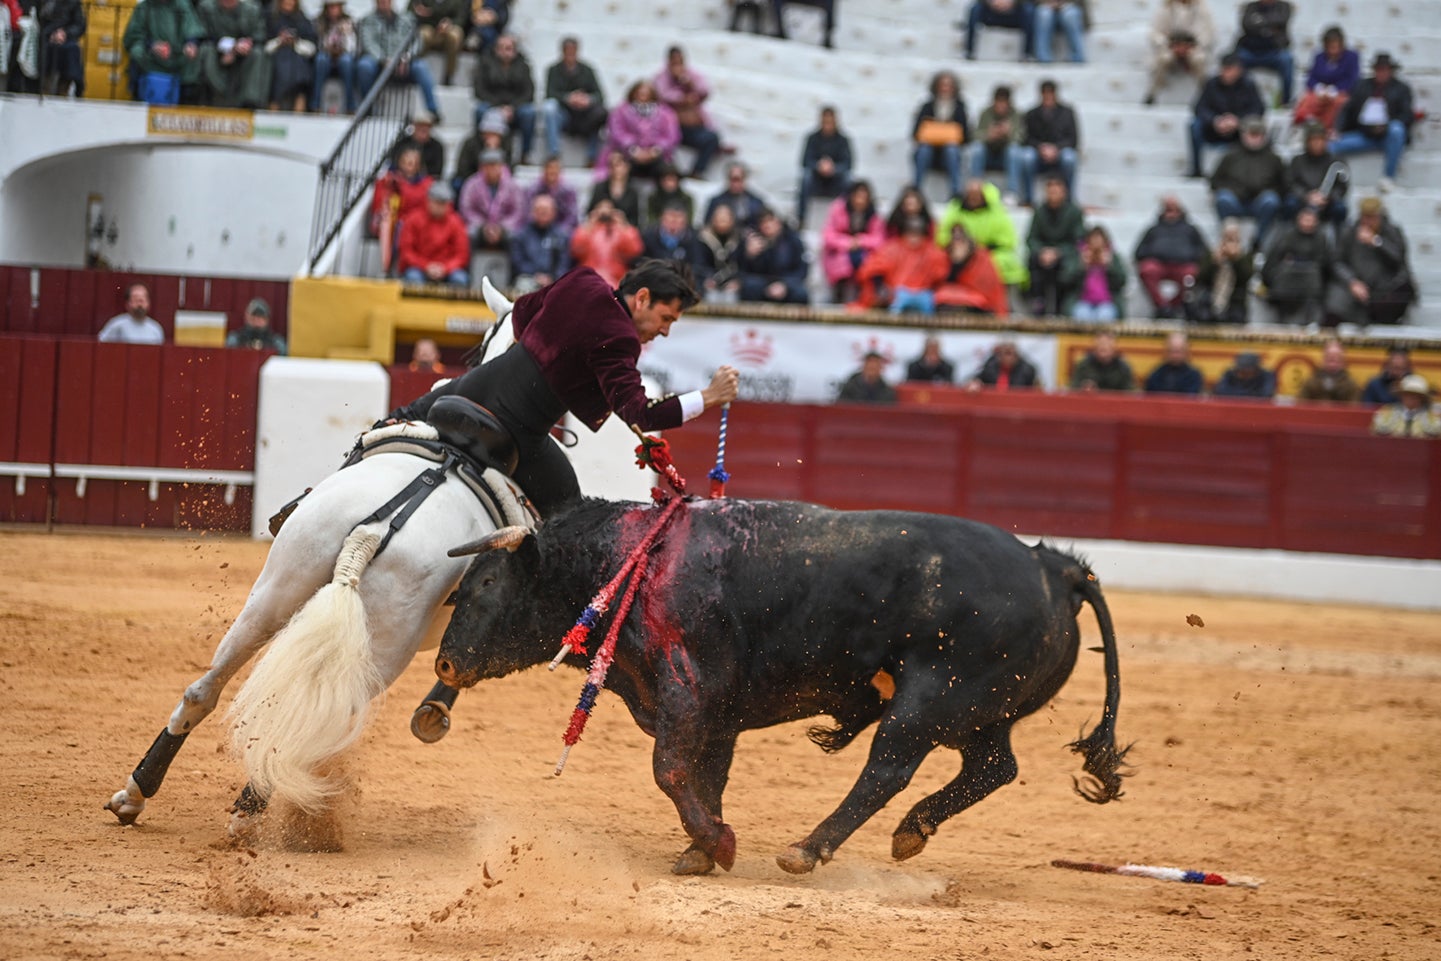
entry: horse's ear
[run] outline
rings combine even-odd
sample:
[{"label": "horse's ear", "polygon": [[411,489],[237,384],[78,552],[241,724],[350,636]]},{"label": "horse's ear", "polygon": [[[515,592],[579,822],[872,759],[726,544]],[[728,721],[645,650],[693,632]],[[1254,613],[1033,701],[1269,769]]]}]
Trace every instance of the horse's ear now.
[{"label": "horse's ear", "polygon": [[458,557],[481,554],[497,549],[504,549],[513,553],[522,545],[526,539],[534,536],[531,530],[522,526],[515,525],[502,528],[484,537],[449,550],[447,556]]}]

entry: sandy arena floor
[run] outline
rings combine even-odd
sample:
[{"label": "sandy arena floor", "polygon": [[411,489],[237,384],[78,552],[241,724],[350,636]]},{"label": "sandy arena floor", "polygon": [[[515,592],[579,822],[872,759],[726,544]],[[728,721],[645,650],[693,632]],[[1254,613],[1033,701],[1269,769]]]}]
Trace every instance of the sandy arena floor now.
[{"label": "sandy arena floor", "polygon": [[[1021,780],[944,825],[917,859],[890,861],[890,833],[909,804],[954,775],[954,755],[935,754],[908,789],[811,877],[792,878],[772,858],[835,807],[860,769],[869,737],[836,757],[822,755],[795,725],[742,736],[725,804],[740,845],[734,873],[680,880],[667,870],[685,844],[674,809],[650,779],[649,746],[617,698],[604,697],[563,778],[549,776],[582,675],[535,670],[463,693],[450,737],[431,747],[411,739],[408,714],[434,678],[425,653],[391,691],[354,764],[358,787],[345,815],[346,851],[304,855],[269,845],[237,850],[224,844],[225,812],[241,784],[218,716],[193,735],[137,826],[123,828],[102,808],[161,728],[184,686],[199,675],[263,561],[264,547],[238,538],[3,534],[0,543],[0,959],[620,959],[816,958],[837,961],[960,959],[1438,959],[1441,944],[1441,616],[1384,610],[1111,592],[1122,655],[1121,738],[1136,741],[1127,797],[1103,808],[1083,803],[1070,789],[1079,761],[1062,746],[1100,713],[1101,656],[1087,652],[1055,704],[1016,727]],[[1052,858],[1170,865],[1265,878],[1259,891],[1058,871]]]}]

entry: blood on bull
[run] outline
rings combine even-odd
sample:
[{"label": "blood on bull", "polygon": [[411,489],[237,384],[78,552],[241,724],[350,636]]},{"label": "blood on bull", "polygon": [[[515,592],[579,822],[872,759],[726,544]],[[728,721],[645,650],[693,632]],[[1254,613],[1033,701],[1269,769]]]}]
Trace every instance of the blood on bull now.
[{"label": "blood on bull", "polygon": [[[1085,602],[1092,606],[1102,634],[1106,691],[1103,715],[1091,733],[1072,744],[1089,776],[1075,788],[1086,799],[1100,804],[1120,797],[1124,749],[1116,748],[1115,729],[1120,687],[1112,620],[1096,579],[1082,560],[1044,545],[1030,547],[996,527],[958,518],[889,511],[838,512],[806,504],[725,500],[686,503],[653,547],[646,579],[618,635],[611,685],[641,728],[655,738],[653,765],[657,785],[673,800],[690,843],[672,870],[693,875],[734,864],[736,836],[721,817],[721,801],[739,732],[827,714],[835,723],[811,728],[809,737],[828,753],[842,749],[873,723],[877,729],[863,773],[833,814],[776,858],[783,869],[802,874],[829,860],[844,841],[903,788],[936,746],[958,751],[963,765],[954,779],[913,806],[893,832],[892,854],[898,860],[917,855],[945,821],[1017,777],[1011,725],[1045,705],[1068,679],[1080,649],[1077,615]],[[639,505],[589,501],[532,532],[506,528],[461,549],[479,555],[465,575],[436,663],[437,675],[450,686],[468,686],[549,660],[560,634],[597,585],[607,581],[651,528],[657,512]],[[585,667],[579,653],[565,663]]]}]

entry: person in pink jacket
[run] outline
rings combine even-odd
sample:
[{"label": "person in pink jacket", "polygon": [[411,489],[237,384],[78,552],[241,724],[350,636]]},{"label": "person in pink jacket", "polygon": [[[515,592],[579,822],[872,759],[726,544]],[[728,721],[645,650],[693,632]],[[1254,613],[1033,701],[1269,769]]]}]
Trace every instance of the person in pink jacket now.
[{"label": "person in pink jacket", "polygon": [[866,257],[883,244],[886,237],[885,222],[876,211],[870,186],[865,180],[857,180],[852,183],[846,193],[831,204],[822,233],[822,262],[828,281],[832,286],[836,301],[842,303],[855,299],[856,293],[854,276]]},{"label": "person in pink jacket", "polygon": [[509,236],[524,225],[527,214],[522,187],[515,183],[505,165],[505,154],[499,150],[487,150],[481,153],[479,170],[465,181],[460,192],[459,211],[476,249],[509,251]]},{"label": "person in pink jacket", "polygon": [[624,101],[611,111],[607,124],[608,136],[605,149],[597,157],[595,180],[606,179],[610,153],[620,151],[630,160],[632,175],[640,177],[654,177],[662,166],[671,163],[674,151],[681,142],[681,130],[674,112],[657,98],[656,88],[647,80],[639,80],[631,86]]},{"label": "person in pink jacket", "polygon": [[701,178],[721,147],[720,138],[703,104],[710,95],[710,88],[702,75],[687,66],[683,50],[678,45],[668,48],[666,66],[656,77],[654,83],[659,99],[673,110],[678,120],[681,144],[695,150],[695,161],[689,176]]},{"label": "person in pink jacket", "polygon": [[576,264],[593,269],[612,286],[618,285],[621,278],[644,250],[643,236],[608,199],[601,199],[591,210],[586,221],[575,230],[571,239],[571,252]]}]

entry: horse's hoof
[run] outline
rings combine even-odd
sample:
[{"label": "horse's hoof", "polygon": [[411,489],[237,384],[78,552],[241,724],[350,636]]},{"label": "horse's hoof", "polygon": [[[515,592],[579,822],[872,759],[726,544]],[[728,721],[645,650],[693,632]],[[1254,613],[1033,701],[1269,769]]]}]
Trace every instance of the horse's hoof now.
[{"label": "horse's hoof", "polygon": [[436,743],[446,735],[450,728],[450,715],[447,706],[438,701],[425,701],[413,711],[410,725],[413,735],[425,744]]},{"label": "horse's hoof", "polygon": [[810,873],[814,868],[818,860],[817,856],[809,851],[797,845],[792,845],[775,858],[778,866],[789,873],[800,875]]},{"label": "horse's hoof", "polygon": [[128,792],[123,789],[115,793],[109,802],[104,805],[104,809],[113,812],[122,825],[133,825],[145,806],[145,800],[132,801]]},{"label": "horse's hoof", "polygon": [[237,810],[232,810],[227,829],[228,836],[234,844],[247,844],[255,841],[259,832],[260,814],[251,815]]},{"label": "horse's hoof", "polygon": [[925,848],[929,836],[935,833],[936,827],[921,823],[916,830],[899,829],[893,836],[892,855],[895,860],[903,860],[913,857],[918,854]]},{"label": "horse's hoof", "polygon": [[672,873],[678,875],[702,875],[710,873],[714,869],[715,863],[711,855],[696,846],[692,846],[685,851],[672,866]]}]

